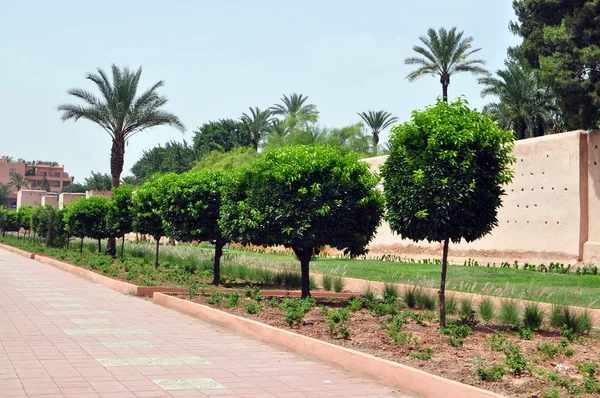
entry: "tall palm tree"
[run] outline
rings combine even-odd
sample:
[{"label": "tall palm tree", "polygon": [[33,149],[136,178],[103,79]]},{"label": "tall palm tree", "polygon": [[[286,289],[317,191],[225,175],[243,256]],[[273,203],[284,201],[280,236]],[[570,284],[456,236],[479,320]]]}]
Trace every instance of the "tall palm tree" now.
[{"label": "tall palm tree", "polygon": [[14,173],[10,178],[10,182],[7,184],[11,187],[14,188],[18,191],[17,192],[21,190],[23,188],[29,188],[29,182],[19,173]]},{"label": "tall palm tree", "polygon": [[308,122],[316,122],[319,113],[317,110],[315,105],[306,103],[309,97],[294,93],[289,96],[284,95],[281,100],[284,104],[276,104],[270,108],[272,115],[277,116],[281,116],[291,129],[299,123]]},{"label": "tall palm tree", "polygon": [[438,32],[431,28],[427,31],[427,36],[422,36],[419,38],[424,46],[414,46],[413,50],[422,56],[406,58],[404,62],[408,65],[420,65],[417,69],[407,75],[407,79],[411,82],[425,75],[430,75],[439,76],[442,87],[442,97],[444,101],[448,102],[448,88],[451,76],[457,73],[464,72],[469,72],[474,74],[485,75],[489,74],[483,66],[486,62],[481,59],[466,59],[482,49],[480,48],[472,49],[473,38],[469,37],[463,38],[464,31],[458,32],[455,26],[448,31],[444,28],[440,28]]},{"label": "tall palm tree", "polygon": [[498,98],[500,102],[490,103],[483,108],[483,112],[489,114],[498,124],[502,129],[511,129],[515,131],[517,140],[529,137],[539,136],[549,131],[560,132],[560,120],[556,99],[549,89],[542,84],[537,74],[534,70],[518,61],[505,61],[506,69],[497,71],[495,76],[483,77],[478,80],[484,87],[481,93],[482,97],[492,95]]},{"label": "tall palm tree", "polygon": [[262,111],[257,107],[253,108],[250,107],[250,115],[243,113],[240,119],[246,126],[252,135],[252,143],[255,149],[258,149],[259,142],[271,132],[271,117],[272,113],[270,109]]},{"label": "tall palm tree", "polygon": [[[84,101],[85,105],[62,104],[58,106],[58,111],[63,113],[61,117],[62,121],[85,119],[95,123],[108,133],[112,141],[110,161],[111,178],[113,187],[119,186],[121,174],[123,170],[125,147],[127,140],[139,132],[152,127],[164,125],[175,127],[183,132],[186,128],[177,116],[162,109],[168,101],[166,97],[158,94],[157,90],[165,84],[160,80],[138,96],[138,85],[142,71],[141,67],[135,72],[126,67],[122,69],[112,64],[112,82],[102,69],[98,68],[97,74],[87,74],[86,78],[94,83],[100,93],[100,97],[83,89],[69,89],[68,94]],[[107,252],[114,256],[116,252],[116,244],[115,239],[111,238],[108,243]]]},{"label": "tall palm tree", "polygon": [[396,117],[391,115],[391,113],[382,110],[380,111],[374,111],[362,112],[358,113],[358,114],[372,131],[374,149],[377,150],[379,141],[379,136],[380,132],[384,130],[392,124],[396,122],[399,119]]}]

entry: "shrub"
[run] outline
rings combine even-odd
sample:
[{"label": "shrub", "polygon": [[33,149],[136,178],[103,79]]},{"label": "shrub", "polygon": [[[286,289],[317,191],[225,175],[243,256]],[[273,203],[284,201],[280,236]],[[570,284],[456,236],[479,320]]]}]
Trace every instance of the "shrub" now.
[{"label": "shrub", "polygon": [[531,329],[523,327],[520,327],[518,330],[519,337],[522,339],[527,340],[532,340],[534,336],[535,332]]},{"label": "shrub", "polygon": [[523,326],[528,329],[534,330],[538,330],[541,328],[544,318],[544,311],[540,309],[539,304],[530,302],[525,305],[523,320]]},{"label": "shrub", "polygon": [[345,309],[339,309],[333,310],[328,312],[326,319],[328,325],[328,329],[330,336],[334,338],[339,335],[346,339],[350,337],[351,333],[344,324],[344,322],[350,319],[349,310],[344,308]]},{"label": "shrub", "polygon": [[353,298],[348,301],[348,310],[352,312],[356,312],[359,311],[364,308],[364,300],[361,298]]},{"label": "shrub", "polygon": [[551,326],[561,328],[566,325],[568,329],[572,329],[573,333],[580,334],[589,333],[593,326],[593,320],[590,311],[575,311],[566,306],[558,305],[553,305],[551,312],[550,321]]},{"label": "shrub", "polygon": [[492,299],[486,297],[481,300],[478,308],[481,319],[486,323],[488,323],[493,319],[494,315],[494,304]]},{"label": "shrub", "polygon": [[459,315],[462,317],[467,317],[471,315],[474,311],[474,309],[472,299],[466,298],[464,298],[460,300],[460,304]]},{"label": "shrub", "polygon": [[244,304],[245,309],[248,314],[256,314],[262,311],[263,307],[260,303],[250,301],[246,301]]},{"label": "shrub", "polygon": [[345,284],[343,277],[338,276],[334,276],[336,277],[333,277],[333,288],[334,292],[339,293],[340,293],[344,290]]},{"label": "shrub", "polygon": [[445,335],[449,336],[448,339],[448,343],[453,347],[459,347],[463,345],[465,339],[468,335],[472,334],[472,329],[467,325],[458,325],[449,323],[447,328],[443,328],[445,327],[440,328],[440,332]]},{"label": "shrub", "polygon": [[221,300],[225,297],[225,294],[221,292],[215,292],[211,294],[206,300],[207,303],[212,305],[216,305],[220,304]]},{"label": "shrub", "polygon": [[514,325],[518,324],[520,320],[518,302],[511,300],[503,300],[500,309],[499,315],[499,319],[502,324],[509,325]]},{"label": "shrub", "polygon": [[372,301],[369,306],[372,317],[378,317],[386,315],[395,315],[398,311],[398,307],[393,303],[388,302],[384,301]]},{"label": "shrub", "polygon": [[239,300],[241,296],[239,292],[236,289],[229,294],[228,307],[233,308],[237,308],[239,304]]},{"label": "shrub", "polygon": [[421,289],[417,292],[417,294],[416,299],[418,307],[429,310],[434,310],[436,306],[436,299],[434,295],[425,291]]},{"label": "shrub", "polygon": [[508,344],[509,344],[508,340],[507,335],[499,332],[494,332],[490,338],[488,339],[488,343],[489,343],[492,350],[493,351],[499,352],[503,351]]},{"label": "shrub", "polygon": [[291,299],[287,298],[280,304],[280,308],[284,311],[284,320],[291,326],[295,323],[298,327],[302,321],[304,317],[309,311],[313,309],[316,304],[314,299],[310,298],[302,299]]},{"label": "shrub", "polygon": [[507,372],[506,368],[501,365],[497,365],[489,367],[478,367],[476,370],[478,379],[484,381],[497,381],[501,379]]},{"label": "shrub", "polygon": [[326,291],[332,291],[333,283],[333,278],[331,275],[327,274],[325,274],[324,276],[323,274],[322,281],[323,289]]},{"label": "shrub", "polygon": [[373,290],[369,284],[363,292],[362,292],[361,296],[364,300],[371,301],[375,300],[376,296],[374,288]]},{"label": "shrub", "polygon": [[401,332],[402,326],[408,323],[406,314],[404,315],[393,315],[390,320],[384,323],[383,327],[387,332],[394,342],[398,344],[404,345],[408,343],[407,338],[411,337],[410,338],[412,342],[412,334],[408,334]]},{"label": "shrub", "polygon": [[384,283],[383,298],[386,301],[395,301],[399,298],[400,294],[399,288],[396,284],[388,283]]},{"label": "shrub", "polygon": [[409,359],[419,359],[424,361],[428,360],[432,358],[434,354],[434,350],[431,348],[426,348],[420,352],[413,352],[406,357]]},{"label": "shrub", "polygon": [[544,354],[545,359],[551,359],[555,357],[559,352],[560,351],[560,347],[558,345],[550,343],[545,342],[538,345],[537,348],[538,351]]},{"label": "shrub", "polygon": [[542,393],[542,398],[560,398],[560,395],[558,391],[554,388],[549,388]]},{"label": "shrub", "polygon": [[414,285],[413,287],[405,289],[403,293],[403,299],[407,306],[412,309],[416,306],[417,302],[417,289]]},{"label": "shrub", "polygon": [[456,314],[457,310],[457,301],[454,295],[448,295],[445,300],[446,312],[447,314],[452,315]]},{"label": "shrub", "polygon": [[521,353],[521,349],[518,345],[509,343],[504,349],[505,359],[504,363],[512,372],[516,376],[517,376],[530,369],[530,365],[526,357]]},{"label": "shrub", "polygon": [[280,303],[278,299],[274,298],[270,299],[265,300],[264,304],[267,306],[274,307],[280,307]]}]

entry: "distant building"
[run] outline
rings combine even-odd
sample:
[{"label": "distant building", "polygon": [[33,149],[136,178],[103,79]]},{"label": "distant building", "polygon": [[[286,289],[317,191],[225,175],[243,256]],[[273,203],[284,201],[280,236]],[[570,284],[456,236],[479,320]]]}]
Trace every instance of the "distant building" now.
[{"label": "distant building", "polygon": [[[11,175],[20,174],[25,178],[29,185],[26,189],[33,190],[40,190],[44,177],[48,180],[50,192],[59,193],[63,187],[70,186],[73,182],[74,178],[64,171],[64,166],[53,163],[29,162],[19,159],[15,162],[9,160],[5,155],[0,158],[0,183],[7,184],[11,182]],[[8,199],[7,207],[12,208],[17,208],[17,193],[15,191]]]}]

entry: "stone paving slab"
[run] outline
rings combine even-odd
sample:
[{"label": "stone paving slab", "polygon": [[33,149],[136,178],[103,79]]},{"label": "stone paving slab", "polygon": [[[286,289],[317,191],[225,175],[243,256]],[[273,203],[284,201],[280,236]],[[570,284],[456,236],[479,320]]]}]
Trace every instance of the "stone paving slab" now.
[{"label": "stone paving slab", "polygon": [[[0,249],[0,397],[156,397],[201,397],[217,395],[231,397],[409,397],[405,393],[372,380],[233,333],[229,331],[153,304],[149,301],[104,288],[52,267]],[[110,328],[94,326],[100,315],[110,316]],[[40,289],[61,289],[62,298]]]}]

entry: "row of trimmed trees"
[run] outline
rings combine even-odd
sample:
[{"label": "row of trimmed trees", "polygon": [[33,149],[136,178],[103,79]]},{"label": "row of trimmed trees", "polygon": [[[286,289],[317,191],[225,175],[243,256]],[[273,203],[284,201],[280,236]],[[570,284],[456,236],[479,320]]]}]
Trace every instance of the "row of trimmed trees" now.
[{"label": "row of trimmed trees", "polygon": [[[352,256],[364,254],[386,210],[386,219],[393,231],[408,239],[444,242],[440,291],[440,325],[445,326],[445,284],[449,242],[473,241],[490,232],[497,223],[497,212],[506,183],[511,182],[514,138],[512,132],[505,132],[488,117],[468,108],[465,101],[460,99],[450,104],[441,101],[423,111],[413,111],[412,121],[392,128],[392,152],[382,169],[384,194],[377,188],[381,178],[354,154],[346,154],[331,146],[290,146],[267,152],[250,166],[230,171],[202,171],[153,176],[134,192],[130,186],[124,185],[113,189],[113,200],[97,197],[79,200],[60,212],[49,207],[37,209],[30,214],[30,225],[39,234],[46,227],[47,244],[52,244],[56,236],[50,236],[52,227],[68,236],[96,238],[100,252],[100,239],[121,237],[132,230],[156,238],[156,266],[158,262],[159,239],[164,236],[181,241],[210,241],[215,245],[214,268],[214,284],[220,283],[220,262],[223,246],[229,242],[267,246],[282,245],[293,250],[301,266],[303,297],[309,296],[309,263],[324,245],[330,246]],[[55,214],[44,222],[35,221],[45,212]]]}]

